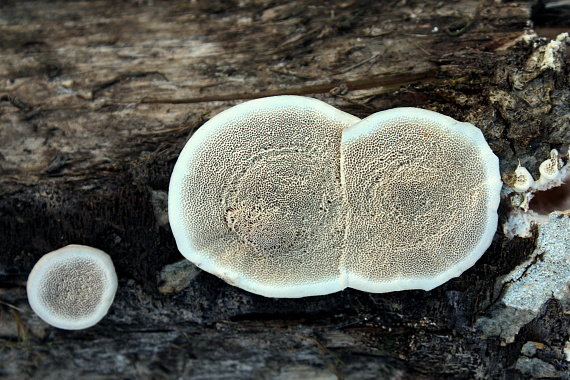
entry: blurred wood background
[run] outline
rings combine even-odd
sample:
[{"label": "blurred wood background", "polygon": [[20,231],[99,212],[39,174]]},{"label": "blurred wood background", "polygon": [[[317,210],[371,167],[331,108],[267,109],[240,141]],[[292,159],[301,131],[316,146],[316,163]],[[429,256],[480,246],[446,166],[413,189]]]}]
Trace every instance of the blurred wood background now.
[{"label": "blurred wood background", "polygon": [[[566,28],[564,11],[545,7],[541,2],[474,0],[435,1],[199,0],[192,1],[136,0],[55,1],[4,0],[0,2],[0,353],[0,377],[19,379],[347,379],[528,378],[533,376],[516,366],[524,342],[541,342],[540,360],[555,368],[554,377],[568,378],[568,363],[561,354],[569,333],[570,318],[554,299],[510,342],[482,334],[474,327],[477,318],[488,313],[495,300],[497,280],[525,260],[534,248],[534,239],[506,239],[499,229],[491,248],[472,269],[434,290],[376,294],[348,290],[331,295],[292,300],[263,298],[233,287],[207,273],[187,277],[161,274],[164,267],[181,260],[166,220],[166,195],[170,174],[178,154],[193,131],[217,113],[248,99],[284,93],[312,96],[360,117],[400,105],[431,109],[479,126],[500,160],[503,174],[514,171],[519,159],[536,175],[538,165],[552,148],[559,148],[570,141],[568,56],[554,56],[555,68],[531,65],[536,52]],[[29,272],[41,255],[70,243],[91,245],[111,254],[121,280],[115,303],[100,324],[83,331],[62,331],[44,324],[29,308],[24,287]],[[532,34],[533,21],[543,27],[539,36]]]}]

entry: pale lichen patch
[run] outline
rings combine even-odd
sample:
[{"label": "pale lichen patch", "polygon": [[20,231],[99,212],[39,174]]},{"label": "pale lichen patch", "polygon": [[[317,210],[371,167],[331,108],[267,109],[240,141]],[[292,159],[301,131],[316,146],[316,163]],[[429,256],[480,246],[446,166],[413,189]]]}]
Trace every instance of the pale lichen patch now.
[{"label": "pale lichen patch", "polygon": [[482,317],[477,321],[477,325],[486,336],[500,336],[504,342],[509,343],[513,342],[516,335],[523,326],[533,320],[539,314],[541,309],[548,300],[553,298],[559,301],[566,312],[570,312],[570,293],[569,289],[570,275],[570,217],[557,213],[551,213],[547,222],[538,225],[538,236],[536,248],[529,259],[512,270],[502,281],[504,290],[499,302],[499,306],[494,310],[491,317]]}]

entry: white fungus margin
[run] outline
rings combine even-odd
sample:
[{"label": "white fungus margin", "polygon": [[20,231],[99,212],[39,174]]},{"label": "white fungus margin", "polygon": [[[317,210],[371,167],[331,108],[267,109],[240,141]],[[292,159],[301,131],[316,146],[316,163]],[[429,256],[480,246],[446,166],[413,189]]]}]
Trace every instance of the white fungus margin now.
[{"label": "white fungus margin", "polygon": [[221,112],[203,125],[190,139],[179,156],[170,179],[168,207],[169,219],[179,251],[201,269],[216,275],[231,284],[255,293],[273,297],[298,297],[335,292],[345,288],[339,279],[339,259],[341,255],[343,234],[343,216],[339,164],[341,131],[361,120],[316,99],[298,96],[277,96],[248,101]]},{"label": "white fungus margin", "polygon": [[377,113],[361,121],[318,100],[296,96],[279,96],[246,102],[222,112],[203,125],[189,140],[175,166],[169,187],[169,220],[180,252],[199,267],[238,287],[264,296],[292,298],[333,293],[348,287],[373,292],[384,292],[409,289],[431,289],[460,274],[475,263],[489,246],[496,230],[501,185],[498,161],[478,128],[431,111],[413,108],[400,108]]},{"label": "white fungus margin", "polygon": [[412,289],[431,290],[468,269],[481,257],[491,243],[497,228],[498,218],[497,212],[502,184],[499,169],[499,161],[486,142],[481,131],[471,124],[458,121],[435,112],[418,108],[402,107],[375,113],[344,131],[341,146],[341,171],[344,177],[347,206],[347,217],[344,266],[349,287],[371,292],[385,292]]},{"label": "white fungus margin", "polygon": [[27,288],[28,300],[33,310],[42,320],[55,327],[68,330],[76,330],[88,328],[98,323],[107,313],[113,301],[117,288],[117,278],[113,264],[109,255],[102,251],[88,246],[78,245],[69,245],[44,255],[36,264],[28,277]]}]

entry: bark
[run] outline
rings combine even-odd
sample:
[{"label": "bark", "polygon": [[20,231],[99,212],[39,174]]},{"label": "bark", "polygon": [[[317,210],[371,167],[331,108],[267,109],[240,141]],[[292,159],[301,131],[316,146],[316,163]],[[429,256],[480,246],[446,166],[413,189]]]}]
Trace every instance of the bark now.
[{"label": "bark", "polygon": [[[342,378],[348,379],[523,378],[552,374],[566,379],[569,368],[563,352],[570,325],[570,318],[559,301],[553,298],[509,342],[475,328],[477,319],[490,314],[500,293],[500,279],[529,257],[535,246],[535,239],[506,239],[499,227],[492,246],[472,269],[432,291],[409,291],[375,295],[349,289],[332,295],[297,299],[269,299],[237,289],[205,272],[173,280],[162,269],[181,260],[166,219],[166,191],[176,157],[193,131],[217,113],[247,99],[280,94],[310,95],[360,117],[400,105],[428,108],[479,126],[501,162],[502,173],[513,172],[519,160],[534,173],[551,150],[570,142],[568,70],[564,47],[554,51],[551,68],[541,51],[551,40],[525,34],[531,15],[530,3],[520,1],[460,0],[447,2],[401,1],[158,1],[5,1],[0,4],[0,239],[4,242],[0,257],[0,376],[22,379],[115,378],[269,379]],[[108,316],[93,328],[81,331],[63,331],[46,325],[29,309],[24,285],[32,266],[43,254],[71,243],[95,246],[111,254],[119,275],[119,291]],[[535,374],[521,368],[521,359],[549,364],[555,371]],[[521,348],[528,340],[542,344],[532,359],[521,354]],[[504,204],[499,213],[503,222],[507,211]]]}]

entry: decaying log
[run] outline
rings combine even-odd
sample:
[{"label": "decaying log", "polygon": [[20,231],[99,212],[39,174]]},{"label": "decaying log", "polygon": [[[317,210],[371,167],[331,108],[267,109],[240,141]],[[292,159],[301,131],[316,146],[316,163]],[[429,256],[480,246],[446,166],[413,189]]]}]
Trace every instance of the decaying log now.
[{"label": "decaying log", "polygon": [[[499,228],[491,248],[472,269],[434,290],[373,294],[349,290],[330,295],[297,299],[270,299],[250,294],[183,263],[174,275],[160,274],[181,259],[167,223],[166,196],[170,174],[178,154],[193,131],[217,113],[247,99],[280,94],[310,95],[360,117],[400,105],[431,109],[479,126],[500,160],[503,174],[514,171],[519,160],[534,173],[550,151],[570,142],[570,100],[568,60],[563,39],[558,48],[545,49],[552,40],[534,35],[530,28],[531,4],[521,1],[272,1],[268,0],[222,1],[105,0],[89,1],[4,1],[0,5],[0,260],[0,377],[23,379],[187,378],[192,379],[343,379],[522,378],[546,376],[568,378],[569,367],[563,351],[569,336],[570,318],[561,301],[553,298],[510,341],[479,331],[476,320],[490,315],[500,293],[500,279],[529,257],[535,246],[534,238],[507,239]],[[111,254],[119,274],[119,291],[109,314],[98,326],[82,331],[62,331],[47,325],[34,315],[26,300],[25,279],[36,261],[47,252],[72,243],[92,245]],[[526,342],[537,342],[537,353],[520,353]],[[507,208],[503,203],[499,215],[504,222]]]}]

